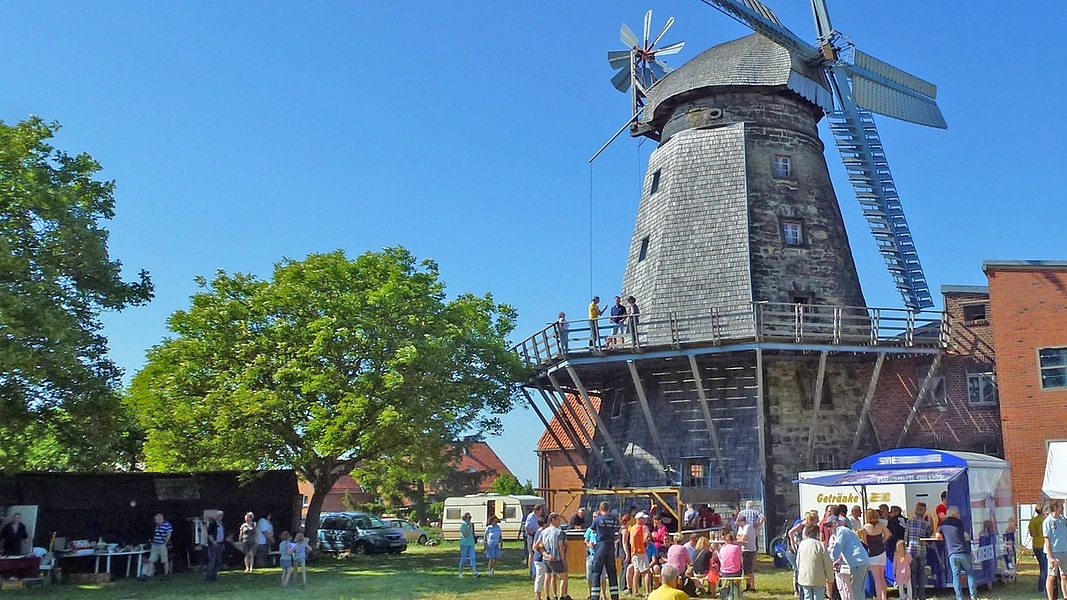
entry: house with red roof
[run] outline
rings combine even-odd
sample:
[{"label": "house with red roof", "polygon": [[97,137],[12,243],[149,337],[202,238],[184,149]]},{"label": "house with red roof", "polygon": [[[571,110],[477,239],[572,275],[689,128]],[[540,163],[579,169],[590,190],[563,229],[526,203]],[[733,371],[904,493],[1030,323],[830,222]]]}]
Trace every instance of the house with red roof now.
[{"label": "house with red roof", "polygon": [[[499,476],[506,474],[513,475],[489,444],[483,441],[468,441],[461,445],[459,457],[453,464],[452,474],[440,481],[428,486],[429,493],[440,491],[447,495],[478,493],[484,493]],[[355,479],[349,475],[341,477],[327,493],[322,509],[323,513],[349,510],[347,506],[370,503],[379,500],[374,490],[367,490]],[[302,515],[306,515],[308,504],[314,488],[308,481],[299,481],[299,488],[302,499]]]}]

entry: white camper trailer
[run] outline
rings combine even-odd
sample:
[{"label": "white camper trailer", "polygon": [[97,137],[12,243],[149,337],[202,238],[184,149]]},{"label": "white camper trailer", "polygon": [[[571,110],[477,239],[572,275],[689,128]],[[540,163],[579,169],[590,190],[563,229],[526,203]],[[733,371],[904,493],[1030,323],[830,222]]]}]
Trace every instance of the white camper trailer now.
[{"label": "white camper trailer", "polygon": [[484,531],[488,516],[494,514],[500,519],[503,540],[521,540],[523,519],[536,504],[545,504],[545,500],[539,496],[522,495],[472,494],[464,496],[447,498],[444,503],[444,513],[441,526],[444,540],[459,540],[459,530],[464,512],[470,512],[478,537]]}]

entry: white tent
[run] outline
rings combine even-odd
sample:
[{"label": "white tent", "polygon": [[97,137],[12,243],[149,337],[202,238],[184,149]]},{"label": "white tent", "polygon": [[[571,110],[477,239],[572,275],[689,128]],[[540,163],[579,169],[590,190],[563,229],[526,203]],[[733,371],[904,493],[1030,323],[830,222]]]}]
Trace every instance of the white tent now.
[{"label": "white tent", "polygon": [[1046,464],[1042,490],[1043,494],[1049,498],[1058,499],[1067,499],[1067,441],[1054,441],[1048,443]]}]

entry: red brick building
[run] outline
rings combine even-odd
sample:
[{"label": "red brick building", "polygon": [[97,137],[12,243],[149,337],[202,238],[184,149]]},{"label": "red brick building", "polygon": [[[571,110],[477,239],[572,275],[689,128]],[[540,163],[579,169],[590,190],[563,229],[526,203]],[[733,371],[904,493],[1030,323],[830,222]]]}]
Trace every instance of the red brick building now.
[{"label": "red brick building", "polygon": [[998,359],[996,373],[1002,404],[1005,458],[1012,466],[1012,494],[1015,503],[1038,502],[1044,473],[1047,441],[1067,439],[1067,261],[986,261],[983,265],[989,285],[992,330]]},{"label": "red brick building", "polygon": [[931,358],[887,358],[880,375],[871,411],[871,420],[879,449],[908,446],[947,450],[970,451],[1003,457],[1000,405],[995,378],[996,357],[989,315],[989,290],[982,286],[943,286],[941,291],[949,325],[948,345],[924,394],[919,398],[920,386],[933,362]]}]

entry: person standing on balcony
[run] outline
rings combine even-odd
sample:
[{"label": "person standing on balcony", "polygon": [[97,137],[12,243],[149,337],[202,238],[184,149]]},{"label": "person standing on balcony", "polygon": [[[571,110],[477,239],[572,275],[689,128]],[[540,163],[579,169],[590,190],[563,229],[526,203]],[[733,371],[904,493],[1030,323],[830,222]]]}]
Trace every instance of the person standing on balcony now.
[{"label": "person standing on balcony", "polygon": [[566,313],[561,310],[555,323],[556,331],[562,353],[565,354],[569,351],[569,324],[566,318]]},{"label": "person standing on balcony", "polygon": [[591,349],[599,348],[599,336],[598,321],[608,306],[600,307],[600,296],[594,296],[591,301],[589,308],[590,337],[589,344]]},{"label": "person standing on balcony", "polygon": [[634,346],[638,346],[637,331],[637,327],[639,320],[640,310],[637,304],[636,298],[633,296],[629,296],[627,300],[627,317],[629,324],[630,334],[632,343]]},{"label": "person standing on balcony", "polygon": [[625,330],[625,325],[627,313],[627,307],[623,305],[621,296],[615,296],[613,305],[610,310],[610,321],[612,324],[612,336],[620,336],[624,334]]}]

